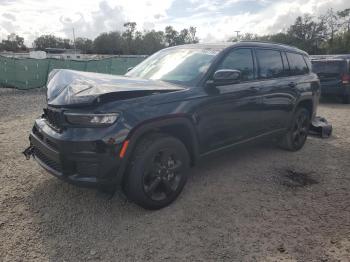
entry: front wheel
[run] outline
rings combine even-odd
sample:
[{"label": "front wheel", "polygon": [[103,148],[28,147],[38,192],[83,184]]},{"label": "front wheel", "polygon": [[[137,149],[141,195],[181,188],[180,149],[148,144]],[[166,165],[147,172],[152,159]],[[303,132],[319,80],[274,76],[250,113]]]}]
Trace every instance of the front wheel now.
[{"label": "front wheel", "polygon": [[304,145],[306,141],[309,130],[310,123],[311,119],[311,113],[305,108],[298,108],[296,112],[292,121],[290,129],[288,131],[283,137],[281,141],[281,147],[288,150],[292,151],[296,151],[301,149]]},{"label": "front wheel", "polygon": [[125,184],[124,188],[129,199],[144,208],[149,209],[159,209],[168,205],[176,199],[181,192],[187,180],[187,173],[190,161],[188,152],[184,144],[176,138],[167,135],[155,133],[147,136],[138,143],[128,167]]}]

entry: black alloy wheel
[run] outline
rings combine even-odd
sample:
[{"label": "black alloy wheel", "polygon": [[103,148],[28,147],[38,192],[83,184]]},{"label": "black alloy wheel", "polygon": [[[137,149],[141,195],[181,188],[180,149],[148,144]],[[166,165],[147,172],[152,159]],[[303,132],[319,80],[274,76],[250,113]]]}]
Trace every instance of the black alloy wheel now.
[{"label": "black alloy wheel", "polygon": [[182,190],[187,180],[187,172],[189,168],[190,157],[185,145],[177,138],[164,134],[154,133],[145,137],[137,144],[128,167],[124,187],[126,193],[129,199],[133,201],[137,204],[147,209],[159,209],[165,207],[175,200]]},{"label": "black alloy wheel", "polygon": [[165,148],[160,150],[155,156],[152,162],[146,166],[145,171],[143,178],[143,188],[147,196],[151,199],[155,201],[161,201],[169,197],[176,192],[177,188],[179,187],[182,176],[184,175],[182,171],[182,162],[178,155],[171,148]]},{"label": "black alloy wheel", "polygon": [[296,151],[301,149],[304,145],[306,141],[308,135],[311,118],[311,114],[306,108],[302,107],[301,107],[296,110],[290,129],[287,132],[282,138],[280,145],[281,147],[290,151]]},{"label": "black alloy wheel", "polygon": [[303,111],[301,112],[299,112],[299,113],[295,119],[292,133],[292,141],[294,145],[295,148],[301,148],[305,142],[306,139],[308,134],[310,120],[308,114]]}]

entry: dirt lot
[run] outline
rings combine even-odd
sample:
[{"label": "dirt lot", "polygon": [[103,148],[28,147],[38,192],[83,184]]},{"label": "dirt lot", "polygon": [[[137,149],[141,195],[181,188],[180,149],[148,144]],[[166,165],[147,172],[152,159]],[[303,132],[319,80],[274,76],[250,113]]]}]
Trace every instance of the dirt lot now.
[{"label": "dirt lot", "polygon": [[287,152],[268,144],[244,147],[211,159],[193,169],[188,183],[179,199],[169,207],[155,212],[146,211],[116,196],[110,200],[93,190],[78,188],[60,181],[48,174],[33,161],[26,161],[21,152],[28,144],[27,136],[34,119],[41,114],[41,109],[45,103],[44,93],[36,91],[24,92],[0,89],[0,261],[84,261],[88,260],[121,261],[324,261],[350,261],[350,106],[328,101],[320,106],[319,113],[333,123],[334,136],[329,139],[309,138],[304,149],[296,153]]}]

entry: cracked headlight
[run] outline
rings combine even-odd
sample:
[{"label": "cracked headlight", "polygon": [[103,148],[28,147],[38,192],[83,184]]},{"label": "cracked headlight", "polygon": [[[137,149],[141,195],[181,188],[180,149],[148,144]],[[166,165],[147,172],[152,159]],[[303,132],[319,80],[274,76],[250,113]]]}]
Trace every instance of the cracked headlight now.
[{"label": "cracked headlight", "polygon": [[67,121],[67,122],[73,125],[88,126],[107,126],[113,124],[118,118],[119,114],[117,113],[110,113],[94,114],[74,113],[68,113],[68,112],[64,114]]}]

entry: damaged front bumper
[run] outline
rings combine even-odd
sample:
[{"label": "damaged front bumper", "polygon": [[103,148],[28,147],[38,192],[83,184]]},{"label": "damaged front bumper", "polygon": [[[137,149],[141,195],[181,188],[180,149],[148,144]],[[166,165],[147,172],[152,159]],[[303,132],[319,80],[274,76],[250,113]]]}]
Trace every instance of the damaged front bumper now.
[{"label": "damaged front bumper", "polygon": [[33,157],[34,152],[34,148],[31,144],[29,147],[25,149],[22,153],[23,153],[27,161],[28,160],[29,160],[32,155]]},{"label": "damaged front bumper", "polygon": [[103,141],[71,141],[59,140],[44,132],[38,123],[36,122],[29,137],[30,145],[23,153],[28,160],[32,156],[36,161],[41,166],[56,177],[73,184],[80,186],[90,187],[113,188],[120,182],[121,176],[118,171],[122,161],[119,157],[120,145],[111,145],[107,144]]}]

